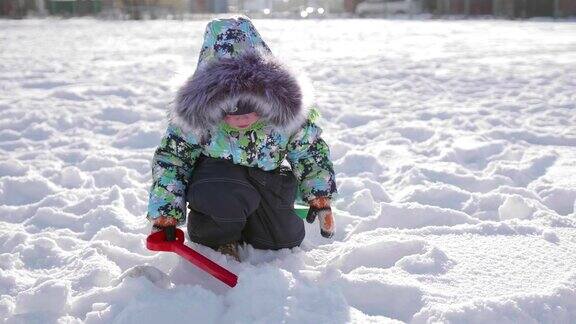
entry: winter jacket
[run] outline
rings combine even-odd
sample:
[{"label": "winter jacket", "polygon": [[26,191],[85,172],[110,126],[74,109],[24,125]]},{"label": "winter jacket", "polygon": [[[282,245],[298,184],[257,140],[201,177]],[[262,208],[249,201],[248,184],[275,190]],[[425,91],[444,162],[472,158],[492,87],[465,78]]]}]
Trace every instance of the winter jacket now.
[{"label": "winter jacket", "polygon": [[[321,138],[321,129],[316,123],[319,114],[304,103],[301,86],[292,73],[276,60],[248,18],[237,18],[212,20],[207,27],[196,71],[181,88],[171,109],[169,126],[154,155],[152,166],[153,183],[150,192],[147,218],[151,220],[160,216],[171,216],[184,223],[186,209],[185,192],[196,161],[200,155],[229,160],[236,164],[268,171],[278,169],[284,160],[288,161],[299,182],[300,197],[306,202],[318,197],[332,197],[336,192],[335,177],[327,143]],[[241,99],[250,102],[261,117],[259,121],[245,129],[238,129],[223,123],[223,117],[234,109],[235,104]]]}]

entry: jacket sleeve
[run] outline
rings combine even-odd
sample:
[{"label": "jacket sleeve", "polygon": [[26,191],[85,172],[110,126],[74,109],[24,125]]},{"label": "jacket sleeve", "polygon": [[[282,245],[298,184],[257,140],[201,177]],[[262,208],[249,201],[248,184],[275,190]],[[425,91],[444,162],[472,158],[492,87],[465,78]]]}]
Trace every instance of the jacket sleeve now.
[{"label": "jacket sleeve", "polygon": [[161,140],[160,144],[156,150],[152,162],[152,174],[153,182],[150,189],[147,218],[152,221],[161,216],[167,216],[174,217],[181,224],[185,221],[186,211],[186,206],[185,193],[189,177],[191,176],[193,167],[197,158],[201,154],[202,148],[196,139],[193,135],[185,135],[181,129],[173,125],[169,125],[165,134]]},{"label": "jacket sleeve", "polygon": [[289,140],[287,147],[287,159],[291,166],[294,174],[298,180],[300,193],[303,200],[308,203],[311,200],[318,197],[326,197],[331,198],[337,193],[334,170],[330,155],[328,144],[321,137],[322,129],[314,123],[316,114],[313,112],[305,123]]}]

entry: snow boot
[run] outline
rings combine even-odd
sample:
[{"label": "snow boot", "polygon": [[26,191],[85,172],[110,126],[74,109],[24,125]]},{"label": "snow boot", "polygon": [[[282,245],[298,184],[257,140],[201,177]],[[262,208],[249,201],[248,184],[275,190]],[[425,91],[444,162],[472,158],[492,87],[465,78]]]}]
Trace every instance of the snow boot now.
[{"label": "snow boot", "polygon": [[238,251],[238,242],[233,242],[221,245],[217,248],[217,252],[219,252],[225,255],[232,256],[236,261],[240,262],[240,259]]}]

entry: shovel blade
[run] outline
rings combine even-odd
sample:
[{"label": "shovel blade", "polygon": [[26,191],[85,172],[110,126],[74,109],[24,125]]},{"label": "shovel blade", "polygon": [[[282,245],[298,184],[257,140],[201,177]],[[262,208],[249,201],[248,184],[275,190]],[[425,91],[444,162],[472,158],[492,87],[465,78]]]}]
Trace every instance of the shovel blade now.
[{"label": "shovel blade", "polygon": [[118,284],[128,277],[131,278],[136,278],[143,277],[147,279],[159,288],[168,289],[172,287],[172,283],[168,275],[159,269],[155,267],[148,265],[139,265],[128,269],[118,278],[115,280],[114,284]]},{"label": "shovel blade", "polygon": [[146,245],[149,250],[158,251],[165,251],[169,252],[174,251],[174,246],[177,244],[183,245],[184,241],[184,233],[181,229],[176,229],[176,241],[166,241],[165,231],[159,231],[151,234],[147,237],[146,241]]}]

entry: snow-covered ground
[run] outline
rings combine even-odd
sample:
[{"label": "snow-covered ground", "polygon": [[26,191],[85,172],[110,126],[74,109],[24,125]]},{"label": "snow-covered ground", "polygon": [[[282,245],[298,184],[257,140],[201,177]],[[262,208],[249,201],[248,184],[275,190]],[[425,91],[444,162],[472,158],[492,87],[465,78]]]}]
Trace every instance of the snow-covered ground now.
[{"label": "snow-covered ground", "polygon": [[[151,157],[165,126],[165,110],[178,86],[194,71],[205,22],[152,21],[148,22],[106,22],[82,19],[61,21],[33,20],[0,22],[0,322],[181,323],[342,323],[347,322],[576,323],[576,24],[564,22],[331,20],[321,21],[254,21],[276,55],[311,77],[338,175],[340,197],[335,201],[338,233],[333,241],[321,238],[316,224],[307,226],[307,239],[301,248],[274,252],[243,248],[241,264],[201,246],[192,246],[239,275],[239,285],[231,290],[172,254],[148,252],[143,243],[149,229],[145,216]],[[154,285],[145,277],[120,277],[126,270],[145,263],[163,271],[169,279]]]}]

